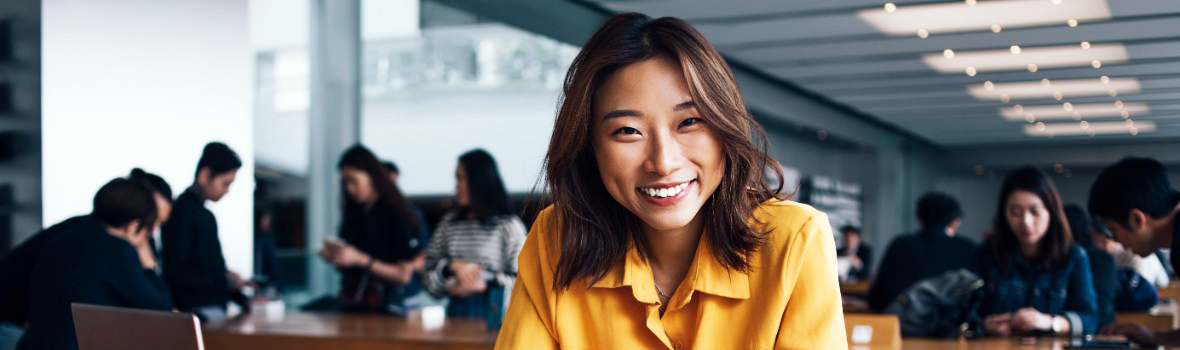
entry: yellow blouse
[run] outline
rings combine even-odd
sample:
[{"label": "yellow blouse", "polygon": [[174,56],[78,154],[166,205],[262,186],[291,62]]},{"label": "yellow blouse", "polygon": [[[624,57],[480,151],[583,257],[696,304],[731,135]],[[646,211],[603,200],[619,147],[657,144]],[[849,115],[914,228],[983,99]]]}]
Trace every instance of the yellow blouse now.
[{"label": "yellow blouse", "polygon": [[519,273],[495,349],[730,349],[847,349],[834,242],[826,215],[806,205],[787,201],[769,200],[756,209],[755,217],[772,228],[764,247],[750,257],[752,273],[729,272],[712,257],[705,239],[701,239],[689,272],[671,298],[663,318],[659,313],[660,304],[650,267],[632,246],[625,261],[590,288],[582,281],[559,293],[553,288],[553,280],[558,254],[556,232],[548,225],[552,207],[542,211],[527,238],[519,259]]}]

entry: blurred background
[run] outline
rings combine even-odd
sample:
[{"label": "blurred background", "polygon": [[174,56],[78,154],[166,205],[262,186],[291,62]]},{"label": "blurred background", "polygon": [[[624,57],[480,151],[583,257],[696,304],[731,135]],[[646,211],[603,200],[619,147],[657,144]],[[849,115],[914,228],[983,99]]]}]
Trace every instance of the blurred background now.
[{"label": "blurred background", "polygon": [[[743,2],[631,0],[619,1],[437,0],[6,0],[0,4],[0,255],[41,228],[88,211],[92,194],[105,182],[138,166],[161,175],[177,190],[189,186],[202,145],[220,140],[241,153],[245,164],[226,199],[209,205],[217,217],[223,250],[231,270],[255,271],[254,235],[273,234],[284,298],[291,307],[338,288],[336,272],[315,255],[326,235],[335,235],[340,218],[339,154],[357,142],[400,167],[399,186],[425,213],[432,226],[453,204],[455,158],[466,150],[483,147],[496,157],[508,189],[519,204],[536,188],[564,76],[582,41],[613,11],[631,11],[688,19],[727,57],[752,113],[770,135],[769,150],[787,169],[787,182],[796,199],[828,212],[834,227],[859,226],[865,242],[882,248],[896,235],[917,230],[913,203],[926,191],[941,190],[959,199],[965,212],[961,234],[978,242],[991,225],[1001,178],[1011,169],[1030,164],[1051,172],[1066,202],[1083,204],[1098,169],[1128,155],[1154,157],[1176,171],[1180,154],[1180,1],[1086,0],[966,1],[757,0]],[[527,225],[533,216],[521,209]]]}]

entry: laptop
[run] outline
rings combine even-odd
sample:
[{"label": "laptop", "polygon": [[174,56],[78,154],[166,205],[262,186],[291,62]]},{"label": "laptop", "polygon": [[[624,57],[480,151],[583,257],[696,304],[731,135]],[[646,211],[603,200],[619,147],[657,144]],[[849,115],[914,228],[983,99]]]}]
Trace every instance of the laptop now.
[{"label": "laptop", "polygon": [[200,324],[199,320],[191,313],[176,313],[72,303],[71,306],[75,330],[80,350],[166,349],[187,350],[204,350]]}]

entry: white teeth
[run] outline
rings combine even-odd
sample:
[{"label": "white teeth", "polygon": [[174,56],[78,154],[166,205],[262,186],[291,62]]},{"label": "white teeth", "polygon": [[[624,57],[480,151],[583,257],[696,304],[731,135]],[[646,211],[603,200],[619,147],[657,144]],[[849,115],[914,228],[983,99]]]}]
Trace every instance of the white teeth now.
[{"label": "white teeth", "polygon": [[672,187],[655,189],[657,188],[640,188],[640,191],[650,196],[659,198],[663,198],[675,196],[681,193],[690,183],[686,182]]}]

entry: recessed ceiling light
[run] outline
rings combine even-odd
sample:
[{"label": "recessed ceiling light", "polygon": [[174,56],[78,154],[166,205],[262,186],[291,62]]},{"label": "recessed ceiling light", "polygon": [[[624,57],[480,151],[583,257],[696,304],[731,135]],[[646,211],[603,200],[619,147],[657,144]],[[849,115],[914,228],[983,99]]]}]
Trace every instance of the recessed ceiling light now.
[{"label": "recessed ceiling light", "polygon": [[1064,96],[1062,92],[1058,91],[1055,91],[1053,94],[1053,98],[1056,100],[1062,100]]},{"label": "recessed ceiling light", "polygon": [[1046,124],[1041,128],[1039,123],[1035,126],[1026,125],[1024,129],[1025,134],[1031,136],[1047,136],[1051,134],[1058,136],[1068,136],[1089,135],[1091,131],[1095,134],[1130,134],[1134,135],[1140,132],[1152,132],[1156,130],[1156,125],[1150,121],[1137,122],[1134,126],[1129,126],[1124,122],[1092,122],[1083,121],[1078,123],[1060,123]]},{"label": "recessed ceiling light", "polygon": [[1042,132],[1046,130],[1047,127],[1045,123],[1043,122],[1037,122],[1034,127],[1037,130]]},{"label": "recessed ceiling light", "polygon": [[1137,115],[1147,114],[1150,110],[1146,103],[1131,102],[1122,106],[1112,103],[1096,103],[1076,104],[1068,103],[1071,108],[1067,110],[1058,105],[1020,105],[1022,108],[1010,107],[1002,107],[998,110],[1000,115],[1007,120],[1017,121],[1026,118],[1030,113],[1040,119],[1047,120],[1077,118],[1084,116],[1088,118],[1109,117],[1125,115],[1124,119],[1132,114]]},{"label": "recessed ceiling light", "polygon": [[1087,41],[1085,41],[1080,43],[1080,47],[1083,49],[1089,49],[1091,48],[1091,44]]},{"label": "recessed ceiling light", "polygon": [[976,68],[972,67],[966,67],[965,70],[966,75],[974,77],[972,76],[974,76],[978,73],[977,72]]},{"label": "recessed ceiling light", "polygon": [[976,5],[976,0],[965,0],[966,5],[971,6],[972,6]]},{"label": "recessed ceiling light", "polygon": [[1121,117],[1125,119],[1129,118],[1130,114],[1130,112],[1128,111],[1121,111],[1120,114]]},{"label": "recessed ceiling light", "polygon": [[1105,84],[1109,83],[1110,79],[1109,77],[1104,75],[1100,77],[1100,81]]},{"label": "recessed ceiling light", "polygon": [[1052,82],[1052,87],[1045,87],[1038,81],[1033,81],[1002,83],[994,83],[993,90],[987,90],[980,84],[967,85],[968,92],[976,98],[982,100],[995,100],[1006,94],[1013,99],[1033,99],[1055,97],[1065,97],[1098,96],[1109,93],[1113,89],[1125,92],[1138,92],[1141,88],[1140,84],[1136,78],[1112,78],[1108,84],[1103,84],[1097,79],[1057,79]]},{"label": "recessed ceiling light", "polygon": [[1041,81],[1041,85],[1045,87],[1047,87],[1051,86],[1051,81],[1047,78],[1043,78]]},{"label": "recessed ceiling light", "polygon": [[929,32],[927,30],[923,29],[919,29],[917,32],[918,37],[924,39],[928,37],[929,36]]},{"label": "recessed ceiling light", "polygon": [[983,87],[987,90],[992,90],[994,87],[994,83],[993,83],[990,81],[985,81]]},{"label": "recessed ceiling light", "polygon": [[1074,108],[1073,107],[1072,103],[1068,102],[1064,102],[1066,103],[1063,103],[1062,108],[1066,111],[1070,111]]},{"label": "recessed ceiling light", "polygon": [[994,33],[1000,33],[1002,30],[1002,26],[1001,26],[997,24],[992,24],[990,30]]},{"label": "recessed ceiling light", "polygon": [[1078,23],[1079,22],[1075,19],[1071,19],[1067,20],[1067,25],[1070,27],[1077,27]]},{"label": "recessed ceiling light", "polygon": [[892,3],[887,3],[884,8],[878,8],[862,10],[856,14],[859,18],[880,32],[892,35],[910,35],[919,29],[925,29],[932,33],[943,33],[985,30],[994,25],[1000,25],[1006,28],[1029,27],[1060,24],[1072,18],[1081,21],[1110,19],[1111,13],[1106,0],[1072,0],[1059,6],[1041,1],[990,1],[980,2],[973,6],[964,6],[956,2],[906,6],[899,8]]},{"label": "recessed ceiling light", "polygon": [[[1116,63],[1128,61],[1129,57],[1124,44],[1114,43],[1110,44],[1095,45],[1090,49],[1083,49],[1073,45],[1027,48],[1013,45],[1007,50],[958,51],[944,50],[941,58],[936,54],[923,54],[923,61],[929,66],[942,73],[951,73],[960,71],[966,67],[975,67],[979,72],[1012,71],[1027,68],[1031,73],[1041,68],[1079,67],[1103,62]],[[953,57],[953,61],[946,59]]]},{"label": "recessed ceiling light", "polygon": [[1030,113],[1028,114],[1026,114],[1025,117],[1026,122],[1031,123],[1035,122],[1036,120],[1035,115]]},{"label": "recessed ceiling light", "polygon": [[1101,68],[1102,64],[1101,61],[1097,60],[1092,60],[1091,62],[1091,66],[1094,68]]},{"label": "recessed ceiling light", "polygon": [[1114,97],[1118,96],[1118,93],[1116,89],[1110,89],[1109,91],[1108,89],[1108,94],[1110,97]]},{"label": "recessed ceiling light", "polygon": [[1124,108],[1125,106],[1124,102],[1120,100],[1116,100],[1114,104],[1115,108],[1120,109]]},{"label": "recessed ceiling light", "polygon": [[1129,119],[1128,118],[1125,122],[1128,127],[1133,127],[1135,124],[1133,120]]}]

